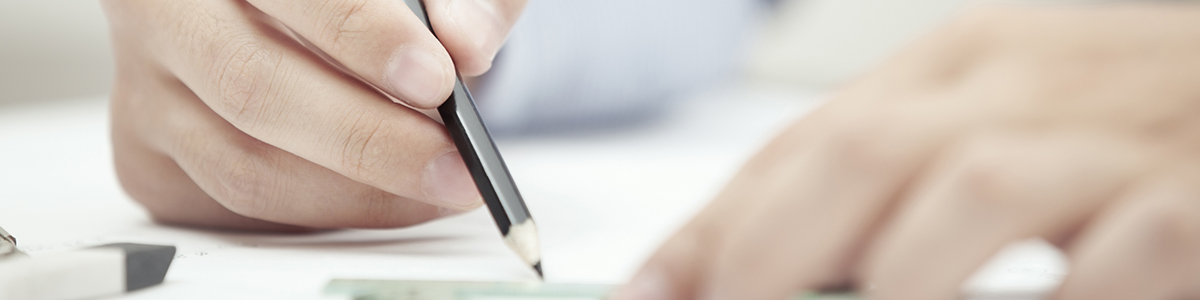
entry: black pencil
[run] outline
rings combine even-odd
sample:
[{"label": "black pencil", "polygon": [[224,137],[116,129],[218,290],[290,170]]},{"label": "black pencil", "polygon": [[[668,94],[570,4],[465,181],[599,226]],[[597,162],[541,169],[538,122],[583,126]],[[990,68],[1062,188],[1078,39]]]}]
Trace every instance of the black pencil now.
[{"label": "black pencil", "polygon": [[[438,109],[450,135],[460,153],[508,247],[515,252],[541,276],[543,276],[537,230],[536,226],[499,152],[493,142],[479,115],[472,97],[460,76],[456,76],[456,80],[452,94]],[[421,0],[406,0],[404,1],[429,29],[433,31]]]}]

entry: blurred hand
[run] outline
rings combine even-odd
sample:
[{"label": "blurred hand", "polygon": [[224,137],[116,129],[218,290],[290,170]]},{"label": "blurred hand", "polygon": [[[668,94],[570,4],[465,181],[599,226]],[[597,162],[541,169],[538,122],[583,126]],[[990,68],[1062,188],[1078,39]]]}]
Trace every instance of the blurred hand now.
[{"label": "blurred hand", "polygon": [[103,2],[111,25],[118,69],[111,104],[112,134],[117,172],[126,191],[148,208],[155,219],[167,223],[241,229],[287,229],[345,227],[393,227],[414,224],[481,205],[479,195],[443,126],[416,109],[436,109],[451,93],[456,67],[465,77],[485,73],[526,0],[424,0],[439,42],[401,0],[216,0],[146,1],[108,0]]},{"label": "blurred hand", "polygon": [[985,10],[972,13],[930,34],[840,93],[831,103],[790,127],[750,161],[711,204],[657,252],[614,299],[779,299],[809,289],[855,285],[871,299],[957,299],[963,281],[1008,242],[1043,236],[1067,251],[1072,267],[1055,299],[1194,299],[1200,296],[1200,6],[1189,4],[1142,4],[1138,5]]}]

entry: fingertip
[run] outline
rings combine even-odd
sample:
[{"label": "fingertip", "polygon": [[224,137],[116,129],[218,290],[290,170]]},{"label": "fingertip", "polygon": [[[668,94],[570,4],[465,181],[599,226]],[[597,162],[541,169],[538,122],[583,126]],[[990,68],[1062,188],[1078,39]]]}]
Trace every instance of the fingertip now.
[{"label": "fingertip", "polygon": [[449,16],[458,26],[461,33],[468,43],[480,53],[489,56],[497,52],[506,37],[508,29],[512,23],[501,15],[501,8],[493,1],[472,1],[458,0],[448,2],[446,8]]},{"label": "fingertip", "polygon": [[468,210],[463,210],[455,209],[444,207],[438,207],[438,210],[439,216],[444,217],[454,216],[465,212]]},{"label": "fingertip", "polygon": [[441,207],[459,210],[465,210],[482,206],[482,198],[458,151],[449,151],[433,159],[425,170],[423,186],[426,202]]},{"label": "fingertip", "polygon": [[524,5],[524,1],[442,0],[440,5],[433,5],[428,8],[431,14],[438,16],[431,20],[443,46],[448,50],[458,71],[464,76],[478,76],[488,71],[492,65],[494,59],[507,37]]},{"label": "fingertip", "polygon": [[452,63],[447,55],[433,52],[421,47],[404,47],[395,53],[389,64],[385,78],[389,87],[396,97],[412,106],[420,108],[435,108],[443,103],[449,96],[453,88],[455,74]]},{"label": "fingertip", "polygon": [[463,76],[472,77],[483,75],[485,73],[491,68],[493,60],[492,55],[486,60],[482,60],[478,61],[473,64],[464,64],[460,65],[458,70]]}]

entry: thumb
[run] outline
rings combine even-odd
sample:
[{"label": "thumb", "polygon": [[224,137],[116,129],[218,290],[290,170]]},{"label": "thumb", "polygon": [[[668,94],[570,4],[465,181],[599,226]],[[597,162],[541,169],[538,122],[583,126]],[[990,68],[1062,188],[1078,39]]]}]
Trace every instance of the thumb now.
[{"label": "thumb", "polygon": [[477,76],[487,71],[490,67],[493,59],[517,20],[527,1],[523,0],[426,0],[431,24],[440,41],[450,54],[459,72],[466,76]]}]

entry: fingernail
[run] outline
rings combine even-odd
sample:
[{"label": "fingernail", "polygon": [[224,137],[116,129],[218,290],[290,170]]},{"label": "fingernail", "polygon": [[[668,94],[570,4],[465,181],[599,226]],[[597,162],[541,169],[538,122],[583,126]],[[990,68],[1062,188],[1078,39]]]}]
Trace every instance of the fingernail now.
[{"label": "fingernail", "polygon": [[505,22],[501,20],[497,6],[489,1],[473,0],[453,0],[448,4],[450,13],[460,30],[477,49],[490,56],[495,55],[503,41],[507,32]]},{"label": "fingernail", "polygon": [[462,209],[473,207],[482,200],[476,186],[466,168],[458,151],[451,151],[431,161],[424,176],[424,185],[425,193],[429,201],[444,203],[446,207]]},{"label": "fingernail", "polygon": [[438,207],[438,211],[441,216],[452,216],[460,214],[466,211],[462,210],[461,210],[444,207]]},{"label": "fingernail", "polygon": [[437,55],[421,48],[409,47],[401,50],[397,53],[391,64],[387,80],[393,90],[401,100],[406,101],[415,106],[426,107],[434,107],[446,99],[439,99],[442,91],[448,82],[446,68]]},{"label": "fingernail", "polygon": [[670,300],[675,299],[664,273],[652,268],[648,268],[640,271],[627,283],[614,292],[609,299],[618,300]]}]

